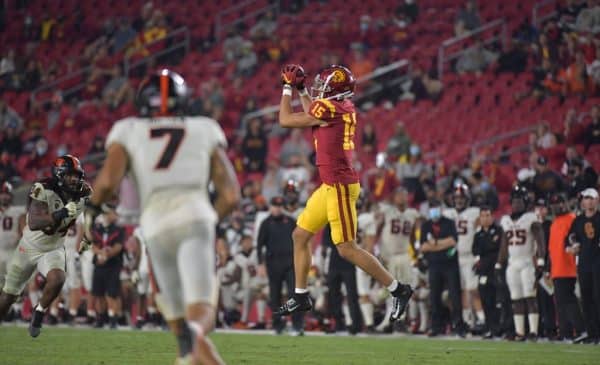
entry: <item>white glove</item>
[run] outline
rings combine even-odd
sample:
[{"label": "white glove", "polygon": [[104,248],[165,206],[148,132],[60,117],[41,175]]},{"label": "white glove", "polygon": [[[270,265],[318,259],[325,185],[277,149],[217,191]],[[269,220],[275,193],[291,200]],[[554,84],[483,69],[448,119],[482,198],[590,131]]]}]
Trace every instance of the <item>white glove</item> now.
[{"label": "white glove", "polygon": [[131,274],[131,281],[133,284],[137,284],[140,280],[140,275],[138,271],[136,270],[134,270]]},{"label": "white glove", "polygon": [[91,242],[84,236],[81,241],[79,246],[78,253],[80,254],[87,250],[91,247]]},{"label": "white glove", "polygon": [[66,208],[68,213],[68,217],[75,217],[77,214],[77,204],[74,202],[70,202],[66,204],[65,207]]}]

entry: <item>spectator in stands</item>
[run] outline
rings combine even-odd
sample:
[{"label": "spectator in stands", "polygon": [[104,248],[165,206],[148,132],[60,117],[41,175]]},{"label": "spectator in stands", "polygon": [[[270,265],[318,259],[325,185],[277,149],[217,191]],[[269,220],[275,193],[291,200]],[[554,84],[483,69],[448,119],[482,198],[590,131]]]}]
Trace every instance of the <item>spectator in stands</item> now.
[{"label": "spectator in stands", "polygon": [[110,45],[110,49],[112,54],[118,53],[127,48],[127,46],[136,38],[136,33],[127,18],[123,17],[118,20],[118,25],[109,43]]},{"label": "spectator in stands", "polygon": [[105,152],[104,143],[104,139],[101,135],[96,135],[88,152],[88,155],[95,155],[100,154]]},{"label": "spectator in stands", "polygon": [[591,108],[590,112],[590,116],[592,119],[590,124],[586,127],[584,135],[584,144],[585,148],[584,152],[587,153],[592,145],[600,144],[600,108],[596,105]]},{"label": "spectator in stands", "polygon": [[590,62],[586,62],[586,70],[587,74],[590,78],[594,85],[597,90],[600,85],[600,45],[596,45],[594,54],[595,58]]},{"label": "spectator in stands", "polygon": [[528,54],[524,48],[524,44],[518,41],[509,39],[507,49],[501,53],[497,61],[498,66],[495,71],[496,73],[511,72],[515,74],[518,74],[526,70]]},{"label": "spectator in stands", "polygon": [[595,34],[600,32],[600,7],[595,0],[588,0],[588,7],[582,10],[578,15],[576,19],[575,26],[575,30],[582,32],[587,32]]},{"label": "spectator in stands", "polygon": [[0,78],[4,79],[6,77],[4,76],[9,76],[11,74],[15,71],[15,53],[14,49],[9,49],[4,56],[0,61]]},{"label": "spectator in stands", "polygon": [[388,200],[396,189],[400,184],[396,176],[393,166],[390,166],[386,153],[377,153],[375,167],[366,174],[366,186],[369,193],[369,196],[373,201],[378,202]]},{"label": "spectator in stands", "polygon": [[562,96],[574,95],[585,96],[589,90],[588,83],[587,69],[582,51],[575,54],[575,61],[560,72],[558,79],[562,84]]},{"label": "spectator in stands", "polygon": [[536,137],[536,147],[543,149],[548,149],[556,146],[557,142],[556,137],[550,130],[549,124],[545,121],[541,121],[538,125],[535,133]]},{"label": "spectator in stands", "polygon": [[11,155],[16,156],[20,156],[22,149],[22,144],[21,137],[16,128],[8,127],[4,132],[4,136],[1,143],[2,145],[2,149],[7,152]]},{"label": "spectator in stands", "polygon": [[538,42],[532,45],[532,49],[535,62],[539,64],[544,60],[547,60],[551,62],[551,64],[558,60],[558,50],[555,43],[549,41],[547,34],[541,33],[538,38]]},{"label": "spectator in stands", "polygon": [[19,176],[17,171],[13,164],[12,160],[12,156],[6,151],[2,151],[0,154],[0,181],[12,181],[14,178]]},{"label": "spectator in stands", "polygon": [[27,62],[26,66],[21,83],[22,89],[30,91],[38,87],[41,81],[42,75],[40,66],[38,61],[31,59]]},{"label": "spectator in stands", "polygon": [[294,155],[304,156],[308,156],[312,150],[307,142],[304,137],[302,130],[298,129],[292,129],[290,135],[286,141],[282,145],[280,152],[280,158],[283,165],[287,164],[290,157]]},{"label": "spectator in stands", "polygon": [[7,105],[3,99],[0,99],[0,133],[10,128],[14,129],[18,132],[23,131],[24,124],[22,119],[14,109]]},{"label": "spectator in stands", "polygon": [[398,121],[395,128],[395,132],[393,136],[389,139],[387,146],[386,151],[388,155],[391,160],[398,160],[402,162],[406,162],[407,161],[411,144],[412,143],[410,137],[406,134],[404,122]]},{"label": "spectator in stands", "polygon": [[140,12],[140,16],[136,18],[133,22],[132,26],[136,32],[140,32],[144,29],[147,22],[151,19],[153,10],[154,9],[152,1],[147,1],[141,8]]},{"label": "spectator in stands", "polygon": [[463,74],[469,72],[475,73],[479,75],[493,62],[496,60],[497,56],[494,52],[487,50],[484,46],[481,40],[477,40],[474,46],[469,48],[462,54],[457,63],[456,69],[459,74]]},{"label": "spectator in stands", "polygon": [[257,66],[258,62],[258,58],[255,51],[253,49],[253,43],[250,41],[245,41],[242,47],[240,56],[237,61],[236,70],[236,75],[238,76],[249,77],[253,75],[254,71]]},{"label": "spectator in stands", "polygon": [[535,169],[536,173],[533,179],[533,189],[536,198],[544,198],[556,192],[564,191],[566,187],[564,182],[561,177],[547,166],[547,161],[545,157],[541,156],[536,160]]},{"label": "spectator in stands", "polygon": [[422,68],[416,68],[413,70],[409,92],[400,98],[418,101],[426,99],[434,100],[434,101],[438,99],[441,93],[443,85],[440,81],[430,77],[429,73],[423,72]]},{"label": "spectator in stands", "polygon": [[230,63],[234,62],[238,58],[241,53],[245,41],[238,33],[235,29],[231,28],[228,33],[227,36],[223,42],[223,52],[224,58],[226,63]]},{"label": "spectator in stands", "polygon": [[376,151],[377,147],[377,136],[374,127],[372,123],[368,123],[364,125],[361,137],[361,144],[363,151],[367,154],[372,154]]},{"label": "spectator in stands", "polygon": [[270,159],[267,164],[267,170],[262,180],[262,194],[267,201],[270,201],[274,196],[280,195],[281,191],[282,173],[279,165],[277,159]]},{"label": "spectator in stands", "polygon": [[567,178],[569,185],[569,199],[577,199],[580,192],[588,188],[595,188],[598,180],[598,175],[592,166],[585,166],[583,160],[579,158],[574,158],[568,162]]},{"label": "spectator in stands", "polygon": [[572,108],[567,111],[565,118],[562,138],[565,144],[572,145],[583,144],[584,136],[584,128],[582,124],[578,121],[577,117],[577,113],[575,109]]},{"label": "spectator in stands", "polygon": [[362,48],[358,48],[353,51],[353,59],[350,65],[350,69],[351,69],[356,79],[363,77],[372,73],[374,69],[374,65],[372,61],[365,55],[365,50]]},{"label": "spectator in stands", "polygon": [[415,22],[418,17],[419,13],[419,8],[416,0],[403,0],[399,6],[397,7],[395,12],[396,16],[402,16],[406,19],[408,19],[411,23]]},{"label": "spectator in stands", "polygon": [[558,25],[561,29],[566,30],[572,30],[575,26],[575,22],[579,14],[586,6],[584,2],[579,0],[566,0],[565,4],[558,3],[557,10],[558,16],[557,14]]},{"label": "spectator in stands", "polygon": [[249,32],[251,39],[255,40],[269,37],[271,34],[275,33],[277,28],[277,24],[274,13],[271,11],[269,11],[264,14],[260,15],[258,20]]},{"label": "spectator in stands", "polygon": [[262,122],[257,118],[253,118],[248,124],[247,130],[242,143],[242,150],[244,157],[245,172],[252,173],[259,172],[264,174],[265,168],[265,161],[268,151],[268,141],[262,126]]},{"label": "spectator in stands", "polygon": [[111,78],[102,91],[102,98],[104,102],[110,109],[115,109],[123,103],[132,101],[135,93],[127,77],[123,75],[123,71],[120,65],[116,65],[106,74],[111,77]]},{"label": "spectator in stands", "polygon": [[455,22],[455,35],[460,36],[464,34],[469,31],[473,30],[477,28],[481,25],[481,22],[477,8],[476,1],[474,0],[467,0],[465,5],[459,12]]},{"label": "spectator in stands", "polygon": [[418,146],[413,144],[410,148],[409,152],[410,156],[408,162],[403,164],[399,164],[397,170],[397,176],[402,182],[405,188],[411,193],[416,191],[420,182],[419,183],[419,179],[422,174],[428,167],[422,162],[421,157],[421,151]]}]

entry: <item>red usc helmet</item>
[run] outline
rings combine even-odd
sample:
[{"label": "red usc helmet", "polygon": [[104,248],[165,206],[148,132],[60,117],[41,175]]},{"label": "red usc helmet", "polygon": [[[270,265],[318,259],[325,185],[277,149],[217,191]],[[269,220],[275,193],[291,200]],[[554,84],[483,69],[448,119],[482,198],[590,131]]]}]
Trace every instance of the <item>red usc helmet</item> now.
[{"label": "red usc helmet", "polygon": [[356,82],[355,78],[350,70],[344,66],[336,65],[331,65],[317,73],[312,86],[311,95],[313,98],[326,99],[343,99],[352,97],[354,94]]}]

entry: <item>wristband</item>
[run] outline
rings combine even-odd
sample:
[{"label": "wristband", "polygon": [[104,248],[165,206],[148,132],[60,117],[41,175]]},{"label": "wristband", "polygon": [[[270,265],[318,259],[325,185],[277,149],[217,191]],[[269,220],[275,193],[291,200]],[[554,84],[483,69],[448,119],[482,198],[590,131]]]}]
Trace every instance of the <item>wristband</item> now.
[{"label": "wristband", "polygon": [[542,258],[538,258],[537,261],[537,266],[540,267],[544,266],[545,264],[545,260]]},{"label": "wristband", "polygon": [[495,269],[500,270],[502,267],[500,263],[496,263],[494,267]]},{"label": "wristband", "polygon": [[68,217],[68,211],[64,206],[63,208],[52,213],[52,218],[55,222],[59,222],[63,220],[64,218]]},{"label": "wristband", "polygon": [[289,85],[284,85],[283,87],[282,94],[283,96],[287,95],[288,96],[292,96],[292,87]]}]

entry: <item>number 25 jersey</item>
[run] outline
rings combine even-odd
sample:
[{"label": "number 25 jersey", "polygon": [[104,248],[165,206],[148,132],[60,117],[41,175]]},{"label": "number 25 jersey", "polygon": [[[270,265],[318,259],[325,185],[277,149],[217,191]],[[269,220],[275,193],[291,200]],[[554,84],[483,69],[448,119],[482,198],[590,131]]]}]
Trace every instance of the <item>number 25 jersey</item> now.
[{"label": "number 25 jersey", "polygon": [[359,179],[357,174],[352,165],[352,155],[354,148],[354,136],[357,122],[354,104],[349,100],[338,101],[323,99],[317,99],[312,102],[309,109],[309,114],[313,117],[328,123],[327,127],[316,126],[312,128],[316,154],[316,164],[322,181],[330,186],[337,183],[346,184],[358,183]]},{"label": "number 25 jersey", "polygon": [[134,181],[138,191],[142,209],[141,224],[147,237],[153,236],[157,233],[192,221],[201,220],[216,223],[217,217],[209,199],[208,186],[210,178],[211,158],[213,151],[219,146],[225,147],[226,141],[223,131],[215,120],[204,117],[161,117],[157,118],[126,118],[115,123],[108,135],[106,142],[107,149],[115,142],[125,148],[128,156],[128,172]]},{"label": "number 25 jersey", "polygon": [[509,263],[516,260],[531,260],[535,252],[534,241],[531,231],[531,226],[538,221],[537,216],[532,212],[526,212],[514,221],[509,215],[504,215],[501,219],[500,223],[508,242]]}]

